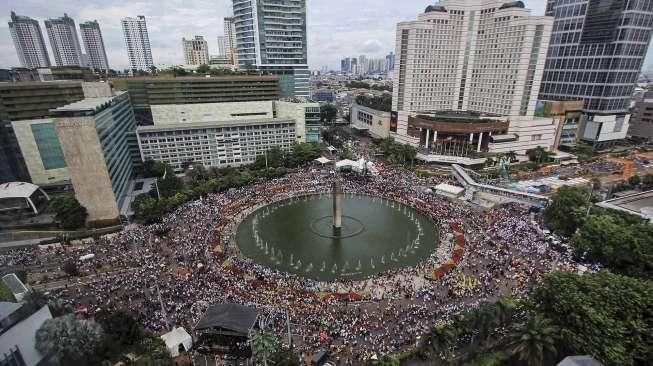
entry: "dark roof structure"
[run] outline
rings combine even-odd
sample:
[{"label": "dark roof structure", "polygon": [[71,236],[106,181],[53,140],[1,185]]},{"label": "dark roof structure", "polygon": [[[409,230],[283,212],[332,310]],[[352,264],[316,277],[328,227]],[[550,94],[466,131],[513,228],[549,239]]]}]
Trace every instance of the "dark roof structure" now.
[{"label": "dark roof structure", "polygon": [[510,1],[512,2],[507,2],[502,5],[499,9],[516,8],[525,8],[525,4],[521,1]]},{"label": "dark roof structure", "polygon": [[196,326],[196,330],[223,330],[240,334],[246,336],[251,328],[255,325],[256,320],[258,316],[258,312],[253,308],[235,304],[217,304],[208,308],[207,310]]},{"label": "dark roof structure", "polygon": [[437,5],[430,5],[425,9],[425,13],[434,12],[447,12],[446,8],[443,6],[439,5],[435,4]]}]

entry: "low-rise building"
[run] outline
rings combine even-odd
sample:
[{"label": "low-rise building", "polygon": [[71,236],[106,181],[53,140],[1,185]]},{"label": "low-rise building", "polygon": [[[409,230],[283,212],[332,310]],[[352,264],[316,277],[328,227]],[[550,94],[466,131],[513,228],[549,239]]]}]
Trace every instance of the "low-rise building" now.
[{"label": "low-rise building", "polygon": [[384,111],[373,109],[356,103],[352,105],[351,112],[351,124],[354,129],[361,130],[366,130],[373,138],[388,138],[390,131],[390,127],[391,113]]},{"label": "low-rise building", "polygon": [[287,150],[296,142],[296,121],[288,118],[266,118],[258,119],[254,118],[247,120],[237,120],[194,123],[190,122],[138,127],[137,134],[142,161],[151,160],[162,161],[169,164],[177,171],[182,171],[185,165],[191,162],[200,163],[205,166],[220,168],[229,166],[234,167],[250,164],[254,162],[257,156],[262,154],[270,148],[277,147]]},{"label": "low-rise building", "polygon": [[22,303],[0,302],[0,365],[10,365],[33,366],[48,364],[46,357],[37,350],[35,336],[38,329],[48,320],[53,318],[47,304],[35,312],[31,311],[29,305]]}]

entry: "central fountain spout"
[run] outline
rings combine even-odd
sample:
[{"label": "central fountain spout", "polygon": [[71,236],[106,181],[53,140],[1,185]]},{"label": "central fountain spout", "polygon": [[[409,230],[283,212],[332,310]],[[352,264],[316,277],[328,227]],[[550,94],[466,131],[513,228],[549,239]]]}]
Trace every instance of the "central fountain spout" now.
[{"label": "central fountain spout", "polygon": [[333,232],[334,236],[340,236],[342,228],[342,188],[339,180],[335,180],[332,186],[333,208]]}]

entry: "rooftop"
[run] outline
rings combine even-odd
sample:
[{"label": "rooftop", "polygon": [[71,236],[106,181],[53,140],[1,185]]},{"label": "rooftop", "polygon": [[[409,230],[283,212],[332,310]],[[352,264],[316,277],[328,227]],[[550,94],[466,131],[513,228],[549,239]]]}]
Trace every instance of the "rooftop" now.
[{"label": "rooftop", "polygon": [[648,190],[650,191],[641,192],[604,201],[597,204],[597,206],[620,211],[639,216],[652,222],[653,222],[653,190]]},{"label": "rooftop", "polygon": [[22,307],[23,303],[5,302],[0,302],[0,320],[2,320],[6,318],[13,313]]},{"label": "rooftop", "polygon": [[108,97],[86,98],[82,100],[57,108],[52,111],[57,112],[91,112],[98,111],[104,108],[110,104],[115,98],[122,95],[127,92],[121,91],[117,91],[115,96]]},{"label": "rooftop", "polygon": [[0,199],[15,198],[28,198],[35,192],[40,188],[36,185],[25,182],[10,182],[6,183],[0,184]]},{"label": "rooftop", "polygon": [[186,129],[209,128],[217,128],[225,126],[255,125],[262,124],[291,123],[295,123],[295,120],[290,118],[266,118],[264,119],[242,120],[214,121],[202,122],[168,124],[155,126],[140,126],[136,128],[138,132],[158,131],[169,130]]},{"label": "rooftop", "polygon": [[255,308],[234,304],[219,304],[209,307],[196,326],[196,330],[201,330],[215,328],[220,328],[242,334],[246,335],[255,324],[258,314]]}]

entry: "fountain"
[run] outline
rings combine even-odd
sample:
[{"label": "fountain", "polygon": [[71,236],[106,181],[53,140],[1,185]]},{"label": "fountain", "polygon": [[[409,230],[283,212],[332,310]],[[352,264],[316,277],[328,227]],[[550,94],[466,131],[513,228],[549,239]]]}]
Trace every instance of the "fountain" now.
[{"label": "fountain", "polygon": [[343,277],[354,280],[366,278],[381,272],[417,264],[433,252],[438,243],[438,229],[427,217],[420,214],[413,208],[401,202],[386,198],[345,192],[340,181],[334,180],[329,190],[278,201],[251,212],[236,229],[236,243],[242,254],[265,266],[321,281],[328,281]]}]

